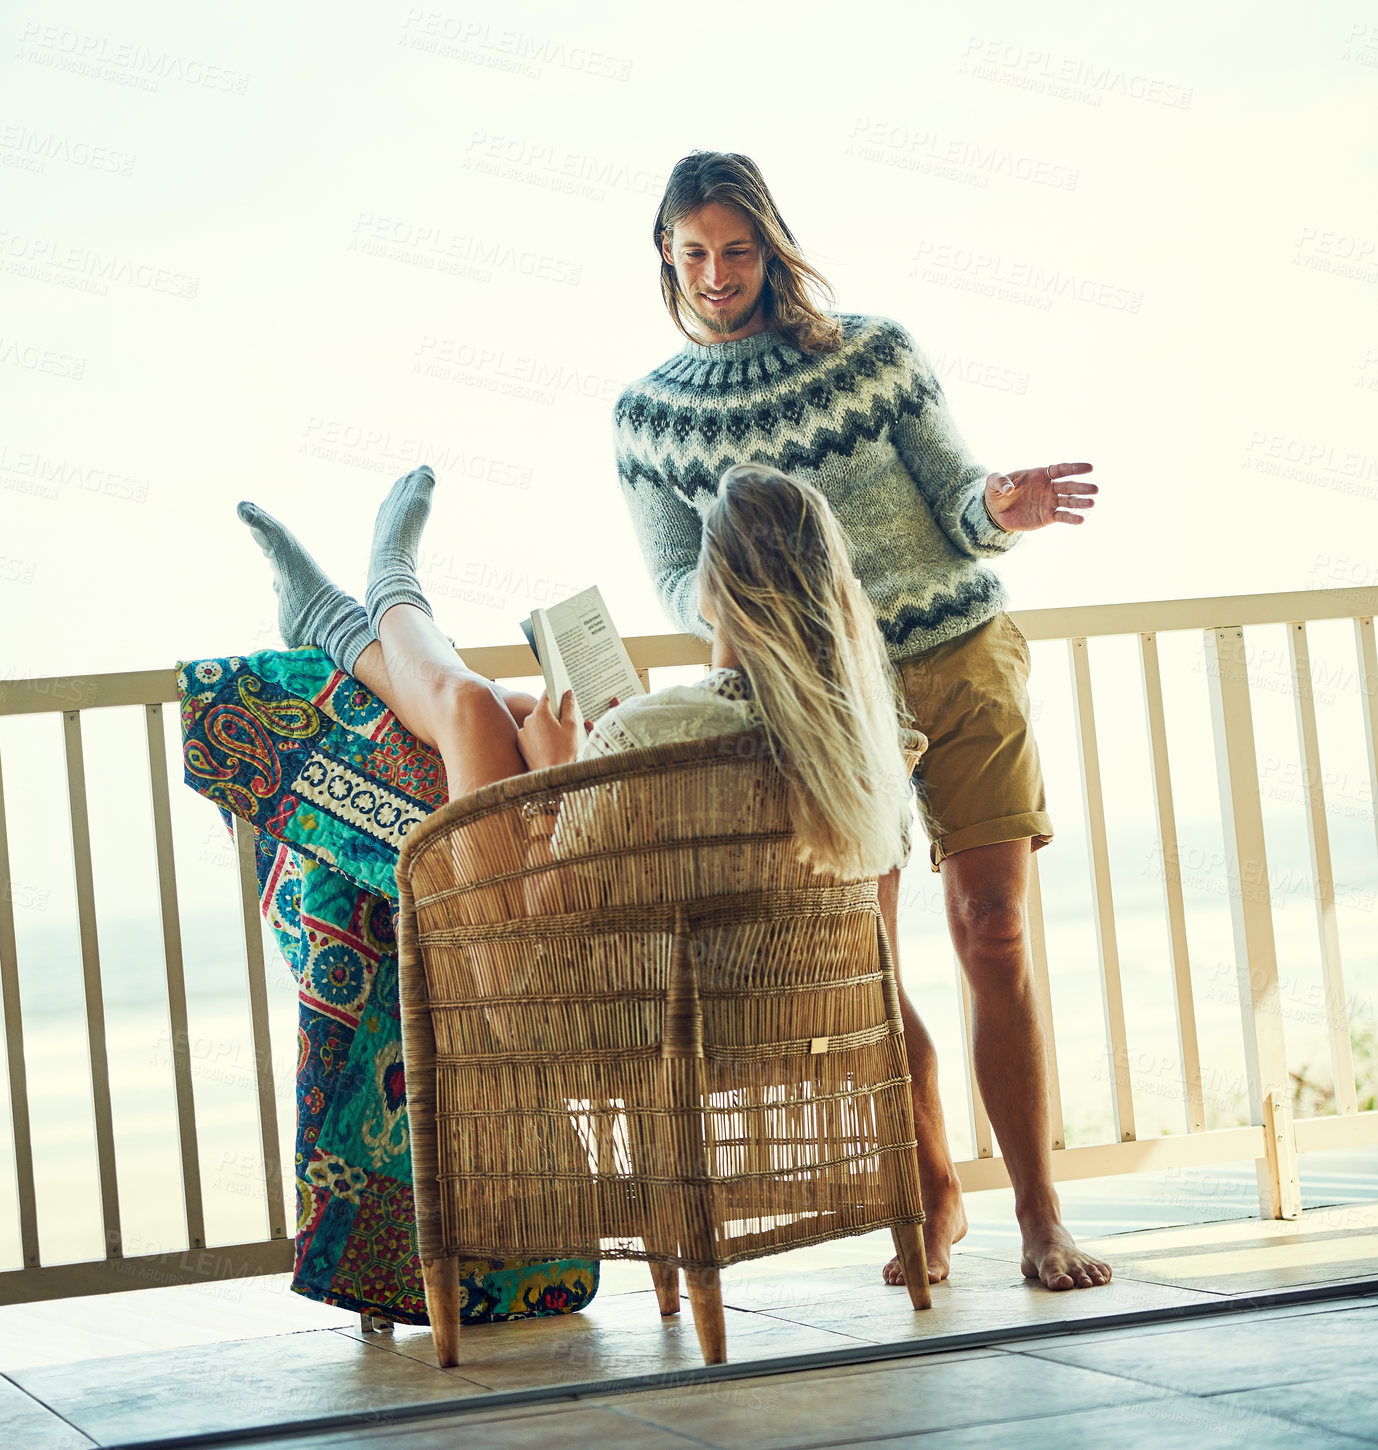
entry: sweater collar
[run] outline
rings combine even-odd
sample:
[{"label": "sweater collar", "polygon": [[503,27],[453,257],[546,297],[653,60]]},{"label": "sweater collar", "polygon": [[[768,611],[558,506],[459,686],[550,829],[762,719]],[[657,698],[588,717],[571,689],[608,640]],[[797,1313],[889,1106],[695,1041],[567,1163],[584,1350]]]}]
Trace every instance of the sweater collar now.
[{"label": "sweater collar", "polygon": [[792,345],[784,334],[774,329],[767,329],[748,337],[719,343],[703,344],[686,339],[682,348],[682,354],[698,361],[717,362],[735,361],[758,356],[775,348]]}]

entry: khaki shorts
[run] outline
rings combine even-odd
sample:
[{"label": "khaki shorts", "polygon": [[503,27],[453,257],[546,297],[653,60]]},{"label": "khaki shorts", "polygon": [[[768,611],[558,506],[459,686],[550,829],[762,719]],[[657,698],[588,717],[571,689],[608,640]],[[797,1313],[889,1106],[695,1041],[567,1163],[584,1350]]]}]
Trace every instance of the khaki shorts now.
[{"label": "khaki shorts", "polygon": [[1031,655],[1023,634],[1003,610],[983,624],[955,638],[894,663],[908,704],[915,717],[914,724],[930,741],[914,775],[922,819],[931,843],[930,858],[934,872],[945,857],[971,847],[1030,837],[1032,851],[1048,843],[1052,835],[1038,753],[1032,729],[1027,685]]}]

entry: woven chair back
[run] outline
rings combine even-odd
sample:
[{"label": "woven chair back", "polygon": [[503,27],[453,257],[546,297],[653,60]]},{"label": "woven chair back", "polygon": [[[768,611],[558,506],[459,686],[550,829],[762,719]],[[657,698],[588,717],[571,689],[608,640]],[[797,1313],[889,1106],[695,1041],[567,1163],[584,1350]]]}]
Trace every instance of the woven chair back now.
[{"label": "woven chair back", "polygon": [[[397,867],[401,921],[401,1005],[421,1257],[628,1257],[707,1268],[848,1234],[921,1221],[909,1085],[894,972],[872,879],[846,880],[799,864],[784,781],[759,729],[587,760],[501,781],[441,809],[412,830]],[[904,742],[912,766],[927,742],[911,731]]]}]

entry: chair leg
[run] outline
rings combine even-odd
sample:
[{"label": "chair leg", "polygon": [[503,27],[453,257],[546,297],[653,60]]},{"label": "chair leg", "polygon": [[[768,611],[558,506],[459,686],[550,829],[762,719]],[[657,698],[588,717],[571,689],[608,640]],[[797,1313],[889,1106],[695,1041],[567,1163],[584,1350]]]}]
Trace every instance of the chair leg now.
[{"label": "chair leg", "polygon": [[906,1285],[914,1310],[931,1309],[931,1298],[925,1251],[921,1226],[910,1223],[892,1226],[892,1237],[895,1249],[903,1267]]},{"label": "chair leg", "polygon": [[670,1263],[650,1262],[648,1266],[653,1280],[661,1316],[671,1316],[680,1312],[680,1301],[679,1271],[677,1265]]},{"label": "chair leg", "polygon": [[[667,1163],[676,1185],[679,1253],[685,1258],[701,1264],[718,1256],[710,1131],[702,1022],[692,934],[685,905],[677,904],[667,993],[659,1091],[662,1100],[680,1111],[667,1135]],[[705,1364],[726,1362],[725,1325],[718,1268],[686,1268],[685,1275],[697,1334]]]},{"label": "chair leg", "polygon": [[723,1363],[727,1360],[724,1314],[719,1269],[685,1269],[685,1275],[693,1312],[694,1323],[705,1364]]},{"label": "chair leg", "polygon": [[[666,1164],[671,1161],[672,1151],[662,1119],[653,1119],[649,1128],[641,1114],[631,1114],[629,1124],[633,1167],[637,1174],[659,1175],[664,1173]],[[647,1263],[654,1285],[661,1316],[671,1316],[680,1312],[679,1268],[677,1263],[648,1259]],[[641,1238],[648,1253],[663,1253],[672,1257],[677,1254],[678,1242],[676,1235],[657,1223],[654,1206],[645,1202],[646,1187],[640,1185],[642,1221],[633,1228]]]},{"label": "chair leg", "polygon": [[422,1270],[428,1313],[431,1325],[434,1345],[439,1367],[450,1368],[458,1365],[459,1312],[458,1289],[458,1260],[454,1258],[422,1259]]}]

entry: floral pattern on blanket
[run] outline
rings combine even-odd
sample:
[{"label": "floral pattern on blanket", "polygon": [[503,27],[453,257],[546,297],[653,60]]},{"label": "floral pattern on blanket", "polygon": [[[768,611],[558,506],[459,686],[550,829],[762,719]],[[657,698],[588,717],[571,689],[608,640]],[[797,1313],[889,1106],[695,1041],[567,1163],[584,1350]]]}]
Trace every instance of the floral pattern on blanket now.
[{"label": "floral pattern on blanket", "polygon": [[[406,731],[380,699],[313,647],[178,663],[185,782],[219,807],[228,829],[236,815],[253,827],[260,906],[298,986],[296,1185],[297,1213],[293,1291],[323,1302],[412,1324],[428,1324],[416,1239],[398,990],[394,863],[410,826],[448,799],[439,754]],[[596,1260],[482,1261],[461,1263],[461,1321],[469,1323],[569,1312],[588,1304],[599,1284]]]}]

